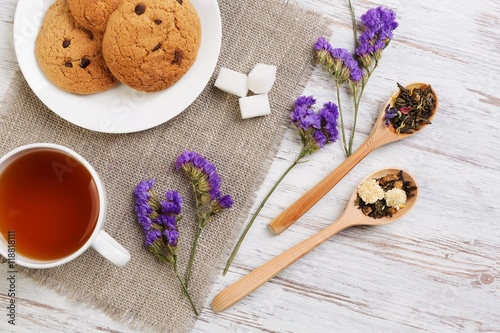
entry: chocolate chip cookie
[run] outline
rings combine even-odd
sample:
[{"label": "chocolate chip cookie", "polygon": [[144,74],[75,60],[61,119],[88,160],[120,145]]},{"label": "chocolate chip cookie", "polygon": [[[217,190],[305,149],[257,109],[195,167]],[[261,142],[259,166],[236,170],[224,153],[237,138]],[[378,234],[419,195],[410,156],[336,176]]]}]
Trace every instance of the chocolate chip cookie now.
[{"label": "chocolate chip cookie", "polygon": [[58,0],[49,8],[46,14],[35,44],[35,54],[39,65],[44,73],[52,83],[64,90],[77,94],[90,94],[104,91],[116,85],[117,81],[106,66],[102,53],[102,34],[92,32],[79,25],[72,17],[67,0]]},{"label": "chocolate chip cookie", "polygon": [[71,13],[76,21],[85,28],[92,31],[102,33],[105,31],[108,19],[114,10],[118,7],[120,0],[68,0],[68,2]]},{"label": "chocolate chip cookie", "polygon": [[128,86],[141,91],[152,92],[163,90],[177,82],[188,70],[196,60],[201,40],[201,25],[197,12],[189,0],[151,0],[147,1],[133,0],[123,0],[119,6],[109,18],[103,41],[103,54],[106,62],[113,75]]}]

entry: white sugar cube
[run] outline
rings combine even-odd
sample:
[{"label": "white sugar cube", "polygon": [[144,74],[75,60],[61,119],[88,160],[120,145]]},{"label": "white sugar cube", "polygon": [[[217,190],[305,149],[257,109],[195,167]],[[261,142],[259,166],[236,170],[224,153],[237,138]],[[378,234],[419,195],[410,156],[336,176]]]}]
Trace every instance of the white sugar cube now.
[{"label": "white sugar cube", "polygon": [[266,93],[261,95],[257,95],[245,97],[239,99],[240,110],[242,118],[243,119],[253,118],[254,117],[267,115],[271,114],[271,111],[268,96]]},{"label": "white sugar cube", "polygon": [[277,67],[273,65],[269,65],[261,63],[257,63],[253,69],[248,76],[248,89],[255,93],[260,94],[267,93],[270,91],[276,80]]},{"label": "white sugar cube", "polygon": [[228,93],[242,97],[246,96],[248,92],[248,77],[244,74],[227,68],[221,67],[218,76],[214,85],[221,90]]}]

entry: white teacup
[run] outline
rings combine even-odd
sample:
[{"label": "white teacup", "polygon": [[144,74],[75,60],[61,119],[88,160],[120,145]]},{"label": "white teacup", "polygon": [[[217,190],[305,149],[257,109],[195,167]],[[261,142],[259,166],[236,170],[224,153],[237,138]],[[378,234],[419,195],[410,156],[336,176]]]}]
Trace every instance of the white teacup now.
[{"label": "white teacup", "polygon": [[106,214],[106,195],[104,187],[98,175],[92,166],[80,155],[67,147],[48,143],[36,143],[18,147],[0,158],[0,176],[8,166],[21,157],[37,151],[55,150],[64,153],[68,155],[86,168],[94,182],[97,189],[98,203],[99,204],[97,220],[90,236],[85,243],[69,254],[61,258],[46,260],[34,259],[23,255],[15,251],[15,229],[12,233],[12,239],[7,239],[0,233],[0,254],[9,260],[9,264],[15,261],[15,264],[32,268],[48,268],[58,266],[66,263],[78,257],[91,246],[103,256],[117,266],[124,266],[130,259],[130,255],[128,251],[114,239],[102,230]]}]

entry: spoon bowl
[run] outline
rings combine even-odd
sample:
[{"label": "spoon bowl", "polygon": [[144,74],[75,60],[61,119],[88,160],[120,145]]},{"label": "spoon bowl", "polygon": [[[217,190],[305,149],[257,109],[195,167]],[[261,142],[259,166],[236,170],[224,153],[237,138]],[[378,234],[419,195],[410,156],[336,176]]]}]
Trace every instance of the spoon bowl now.
[{"label": "spoon bowl", "polygon": [[[389,99],[382,109],[368,138],[358,149],[333,171],[300,198],[271,221],[269,225],[270,230],[276,234],[279,234],[285,230],[320,200],[327,193],[355,166],[366,156],[375,149],[386,144],[404,139],[417,133],[427,126],[427,124],[422,124],[420,129],[411,133],[398,133],[390,123],[389,127],[385,125],[385,113],[387,108],[393,106],[399,94],[399,88]],[[425,88],[430,85],[420,82],[415,82],[405,86],[406,89]],[[438,105],[438,100],[434,90],[431,89],[434,99],[434,107],[430,121],[436,113]]]},{"label": "spoon bowl", "polygon": [[[430,87],[431,91],[434,101],[434,108],[430,117],[428,118],[429,122],[434,118],[438,105],[438,101],[437,96],[435,92],[430,85],[425,83],[419,82],[415,82],[405,86],[404,88],[411,91],[414,89],[424,89]],[[385,126],[385,112],[388,107],[390,108],[394,106],[396,100],[399,96],[401,90],[397,90],[391,97],[385,105],[381,111],[377,120],[377,124],[380,120]],[[398,141],[408,136],[410,136],[424,128],[428,124],[422,124],[421,129],[412,133],[398,133],[391,123],[387,128],[394,134],[398,136]]]},{"label": "spoon bowl", "polygon": [[[321,231],[282,253],[242,278],[225,289],[214,298],[211,304],[213,312],[220,312],[230,307],[252,292],[286,268],[311,251],[337,233],[349,227],[361,225],[368,225],[375,226],[391,223],[403,217],[413,208],[418,196],[418,188],[415,180],[409,173],[402,171],[403,179],[410,182],[416,189],[412,192],[413,196],[408,198],[404,207],[397,211],[392,217],[374,218],[365,215],[360,208],[356,205],[357,193],[357,188],[349,198],[347,206],[344,212],[337,221]],[[399,173],[400,169],[388,168],[373,173],[364,179],[363,181],[374,178],[380,178],[389,174]]]},{"label": "spoon bowl", "polygon": [[370,179],[383,177],[389,174],[396,174],[402,171],[404,181],[408,181],[417,188],[412,192],[413,196],[412,197],[408,197],[404,207],[399,210],[391,217],[374,218],[364,215],[361,209],[355,209],[355,202],[357,198],[357,191],[354,191],[349,200],[348,206],[344,212],[343,216],[347,214],[353,215],[357,222],[351,225],[372,225],[372,226],[389,224],[401,218],[411,210],[416,202],[418,195],[418,188],[415,180],[408,172],[395,168],[387,168],[375,172],[366,177],[361,183]]}]

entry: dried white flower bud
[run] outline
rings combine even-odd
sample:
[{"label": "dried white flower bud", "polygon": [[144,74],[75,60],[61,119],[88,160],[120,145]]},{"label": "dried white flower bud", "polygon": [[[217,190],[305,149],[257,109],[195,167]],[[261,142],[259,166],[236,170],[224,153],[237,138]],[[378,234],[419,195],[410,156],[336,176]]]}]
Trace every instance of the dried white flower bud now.
[{"label": "dried white flower bud", "polygon": [[403,190],[398,188],[394,188],[384,193],[385,197],[386,203],[388,207],[392,207],[398,209],[398,210],[404,207],[407,199],[406,192]]},{"label": "dried white flower bud", "polygon": [[376,179],[371,179],[365,181],[358,185],[357,190],[359,196],[365,203],[370,204],[375,203],[375,202],[384,198],[384,190],[381,188]]}]

